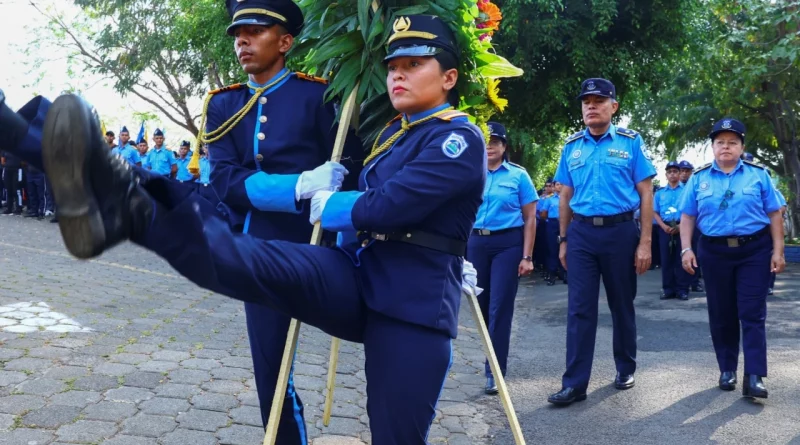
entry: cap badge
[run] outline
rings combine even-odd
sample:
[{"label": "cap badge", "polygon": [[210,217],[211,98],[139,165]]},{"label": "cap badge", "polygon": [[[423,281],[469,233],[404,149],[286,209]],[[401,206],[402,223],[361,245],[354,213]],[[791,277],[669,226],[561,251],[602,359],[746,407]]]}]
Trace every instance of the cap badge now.
[{"label": "cap badge", "polygon": [[724,122],[723,120],[722,127],[724,129],[729,129],[732,127],[731,122],[730,120],[725,120]]},{"label": "cap badge", "polygon": [[395,21],[393,25],[393,31],[396,33],[407,31],[411,27],[411,22],[410,18],[406,17],[398,17]]},{"label": "cap badge", "polygon": [[591,91],[596,89],[596,86],[594,82],[592,81],[591,81],[587,83],[586,89]]}]

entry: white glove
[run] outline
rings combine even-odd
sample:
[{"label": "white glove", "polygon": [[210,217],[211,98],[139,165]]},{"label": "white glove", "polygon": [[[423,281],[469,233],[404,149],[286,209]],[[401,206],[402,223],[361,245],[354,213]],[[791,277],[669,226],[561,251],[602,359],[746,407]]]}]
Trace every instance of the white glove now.
[{"label": "white glove", "polygon": [[338,191],[342,184],[345,175],[349,173],[344,166],[335,162],[329,161],[311,171],[306,171],[301,174],[297,182],[295,190],[295,197],[297,201],[311,198],[317,191]]},{"label": "white glove", "polygon": [[311,198],[310,216],[309,220],[312,225],[321,220],[321,217],[328,200],[333,195],[333,191],[322,190],[315,193]]},{"label": "white glove", "polygon": [[478,296],[484,290],[477,286],[477,271],[474,267],[471,262],[464,260],[462,275],[462,290],[466,293],[472,295]]}]

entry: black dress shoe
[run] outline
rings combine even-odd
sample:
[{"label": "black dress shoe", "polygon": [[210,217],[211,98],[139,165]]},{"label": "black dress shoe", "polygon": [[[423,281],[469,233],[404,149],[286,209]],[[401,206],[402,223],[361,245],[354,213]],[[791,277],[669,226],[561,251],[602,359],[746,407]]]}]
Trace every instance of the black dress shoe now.
[{"label": "black dress shoe", "polygon": [[773,288],[768,288],[767,296],[768,295],[773,295],[774,293]]},{"label": "black dress shoe", "polygon": [[675,298],[675,294],[670,293],[662,292],[660,296],[660,300],[664,300],[673,299]]},{"label": "black dress shoe", "polygon": [[727,391],[731,391],[735,390],[736,385],[737,381],[736,373],[731,371],[726,371],[721,373],[719,380],[719,389]]},{"label": "black dress shoe", "polygon": [[698,283],[698,284],[691,287],[691,291],[698,292],[704,292],[704,288],[702,284]]},{"label": "black dress shoe", "polygon": [[105,250],[145,230],[152,218],[153,206],[152,200],[138,184],[138,179],[128,163],[122,157],[111,155],[102,137],[98,118],[87,103],[75,95],[62,95],[54,101],[45,120],[42,136],[42,153],[44,166],[51,184],[54,198],[58,205],[58,221],[63,239],[69,252],[78,258],[87,259],[99,255]]},{"label": "black dress shoe", "polygon": [[485,388],[485,393],[490,395],[494,395],[498,394],[499,391],[495,382],[494,378],[492,376],[488,376]]},{"label": "black dress shoe", "polygon": [[687,301],[689,300],[689,296],[688,293],[680,293],[678,296],[679,299],[683,301]]},{"label": "black dress shoe", "polygon": [[745,374],[743,382],[743,396],[753,398],[768,398],[768,392],[763,382],[761,377],[756,375],[751,375]]},{"label": "black dress shoe", "polygon": [[623,375],[618,372],[616,376],[614,384],[617,389],[624,390],[629,389],[634,387],[635,383],[634,374]]},{"label": "black dress shoe", "polygon": [[562,390],[548,397],[548,402],[560,406],[567,406],[575,402],[586,400],[586,394],[585,390],[580,391],[574,388],[566,387],[567,388],[562,388]]}]

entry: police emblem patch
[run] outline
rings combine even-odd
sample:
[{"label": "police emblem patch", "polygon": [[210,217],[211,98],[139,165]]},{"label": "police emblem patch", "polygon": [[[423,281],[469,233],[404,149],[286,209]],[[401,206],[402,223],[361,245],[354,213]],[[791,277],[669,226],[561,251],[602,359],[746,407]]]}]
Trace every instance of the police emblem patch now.
[{"label": "police emblem patch", "polygon": [[454,159],[458,157],[468,148],[468,144],[464,138],[464,137],[455,133],[451,133],[446,140],[442,143],[442,150],[445,155],[449,157]]},{"label": "police emblem patch", "polygon": [[573,152],[572,157],[576,159],[580,157],[582,153],[581,150],[577,150]]},{"label": "police emblem patch", "polygon": [[699,189],[702,191],[704,191],[708,189],[709,187],[709,183],[707,182],[702,182],[701,184],[700,182]]},{"label": "police emblem patch", "polygon": [[725,120],[724,122],[723,120],[722,127],[724,129],[729,129],[732,127],[731,122],[730,120]]},{"label": "police emblem patch", "polygon": [[591,91],[596,89],[596,86],[594,82],[593,81],[589,81],[586,87],[586,89]]}]

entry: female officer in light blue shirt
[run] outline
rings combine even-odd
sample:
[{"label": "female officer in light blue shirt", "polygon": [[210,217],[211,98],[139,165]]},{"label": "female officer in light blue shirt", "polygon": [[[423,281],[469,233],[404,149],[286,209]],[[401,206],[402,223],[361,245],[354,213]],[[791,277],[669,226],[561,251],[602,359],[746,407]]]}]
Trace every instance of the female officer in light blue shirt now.
[{"label": "female officer in light blue shirt", "polygon": [[744,364],[743,396],[767,399],[768,393],[761,379],[767,376],[766,330],[766,298],[771,272],[781,273],[785,267],[783,229],[779,202],[776,191],[765,169],[757,164],[739,159],[744,149],[745,126],[737,120],[727,118],[716,122],[710,134],[715,161],[698,169],[687,183],[681,202],[682,215],[681,219],[682,265],[687,272],[694,274],[697,267],[697,260],[691,246],[695,224],[701,233],[698,245],[699,260],[703,263],[711,334],[720,372],[719,389],[730,391],[735,389],[741,327]]},{"label": "female officer in light blue shirt", "polygon": [[[520,276],[530,274],[533,270],[532,254],[536,233],[536,208],[538,197],[530,177],[524,168],[504,160],[504,154],[507,148],[507,138],[505,128],[501,124],[489,122],[491,139],[487,148],[488,171],[482,203],[478,210],[476,221],[468,243],[467,258],[474,266],[478,273],[478,286],[485,290],[478,298],[502,372],[505,377],[515,297]],[[487,361],[485,369],[487,381],[485,390],[487,394],[494,394],[498,391]]]}]

